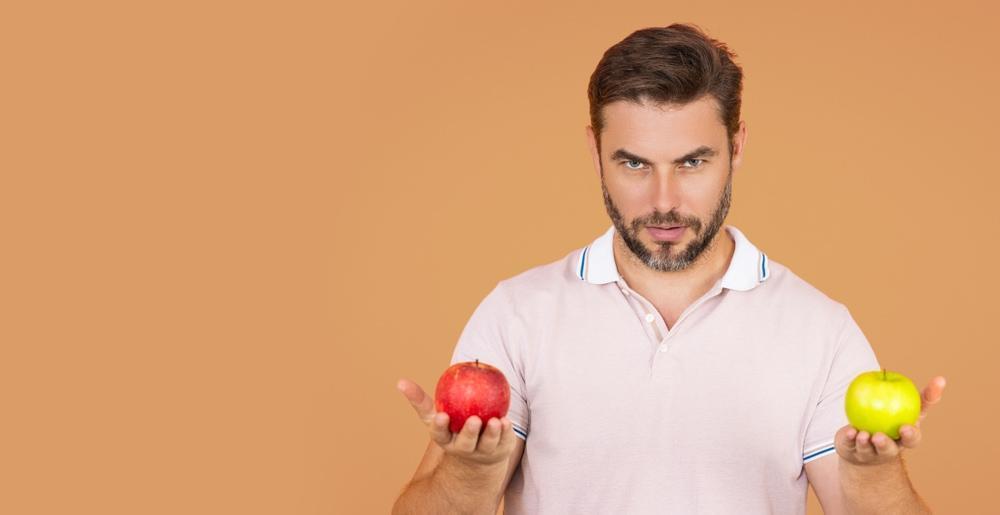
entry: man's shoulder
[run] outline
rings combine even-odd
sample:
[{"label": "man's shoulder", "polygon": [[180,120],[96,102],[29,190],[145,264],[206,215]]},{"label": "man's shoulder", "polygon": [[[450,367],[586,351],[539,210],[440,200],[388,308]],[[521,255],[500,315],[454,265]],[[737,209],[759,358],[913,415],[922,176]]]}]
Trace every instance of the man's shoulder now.
[{"label": "man's shoulder", "polygon": [[579,261],[579,255],[584,248],[578,248],[555,260],[529,268],[499,281],[498,288],[502,289],[512,298],[524,299],[538,296],[555,294],[570,288],[580,287],[582,281],[574,272],[574,263]]},{"label": "man's shoulder", "polygon": [[792,271],[790,267],[781,262],[768,258],[770,269],[770,276],[763,284],[767,286],[761,290],[783,305],[796,310],[813,311],[820,311],[828,314],[839,315],[847,309],[844,304],[828,295],[816,286]]}]

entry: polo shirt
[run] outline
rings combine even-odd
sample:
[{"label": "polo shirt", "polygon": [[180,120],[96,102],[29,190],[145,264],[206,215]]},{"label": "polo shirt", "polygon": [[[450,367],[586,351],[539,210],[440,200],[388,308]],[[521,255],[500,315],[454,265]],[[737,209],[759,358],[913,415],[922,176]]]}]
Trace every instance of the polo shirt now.
[{"label": "polo shirt", "polygon": [[499,367],[511,385],[510,417],[517,435],[525,440],[524,454],[504,494],[505,513],[522,514],[547,513],[805,514],[808,483],[803,464],[835,453],[834,434],[847,422],[844,405],[845,389],[858,373],[881,369],[871,346],[847,309],[762,252],[735,226],[723,225],[736,243],[726,272],[711,289],[685,309],[670,329],[652,303],[633,290],[620,275],[612,249],[614,225],[592,242],[560,259],[499,281],[472,313],[456,344],[450,363],[479,360]]}]

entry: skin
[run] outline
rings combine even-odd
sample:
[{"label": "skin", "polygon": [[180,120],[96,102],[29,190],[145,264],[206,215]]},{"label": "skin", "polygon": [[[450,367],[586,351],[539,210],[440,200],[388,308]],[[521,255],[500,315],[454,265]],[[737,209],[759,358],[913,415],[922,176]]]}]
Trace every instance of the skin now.
[{"label": "skin", "polygon": [[[735,247],[733,239],[723,228],[731,200],[732,178],[742,163],[747,131],[742,120],[732,140],[732,156],[726,129],[719,114],[719,104],[713,97],[706,96],[683,105],[669,105],[618,101],[604,106],[604,125],[599,152],[593,126],[586,126],[587,141],[596,171],[601,180],[606,209],[616,228],[613,247],[620,273],[627,284],[657,307],[667,324],[671,326],[684,308],[707,291],[725,273]],[[657,241],[645,227],[649,225],[668,226],[687,225],[681,240],[674,242]],[[692,152],[704,146],[711,152],[688,159]],[[629,155],[645,161],[630,160]],[[622,150],[628,155],[615,156]]]}]

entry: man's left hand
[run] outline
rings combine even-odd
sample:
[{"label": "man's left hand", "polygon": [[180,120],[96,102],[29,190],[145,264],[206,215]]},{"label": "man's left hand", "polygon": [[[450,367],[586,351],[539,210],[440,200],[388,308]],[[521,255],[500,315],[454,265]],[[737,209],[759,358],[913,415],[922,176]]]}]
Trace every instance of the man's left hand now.
[{"label": "man's left hand", "polygon": [[944,376],[937,376],[923,389],[921,397],[921,411],[918,421],[913,425],[903,425],[900,429],[900,438],[895,441],[882,432],[876,432],[873,436],[865,431],[859,431],[849,424],[841,428],[835,435],[835,445],[837,453],[848,462],[858,465],[877,465],[896,461],[903,448],[916,448],[921,439],[920,423],[926,417],[929,407],[940,402],[946,382]]}]

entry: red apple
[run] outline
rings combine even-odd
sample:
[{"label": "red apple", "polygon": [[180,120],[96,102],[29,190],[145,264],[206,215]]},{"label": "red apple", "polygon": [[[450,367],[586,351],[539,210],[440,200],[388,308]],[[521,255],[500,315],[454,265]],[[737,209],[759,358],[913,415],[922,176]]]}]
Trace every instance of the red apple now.
[{"label": "red apple", "polygon": [[450,418],[450,431],[454,433],[460,432],[467,418],[474,415],[478,416],[482,422],[480,434],[485,430],[489,418],[501,418],[507,414],[510,400],[510,389],[509,384],[502,372],[494,366],[481,362],[477,358],[476,362],[464,362],[456,363],[444,371],[437,384],[435,395],[435,404],[437,411],[447,413]]}]

